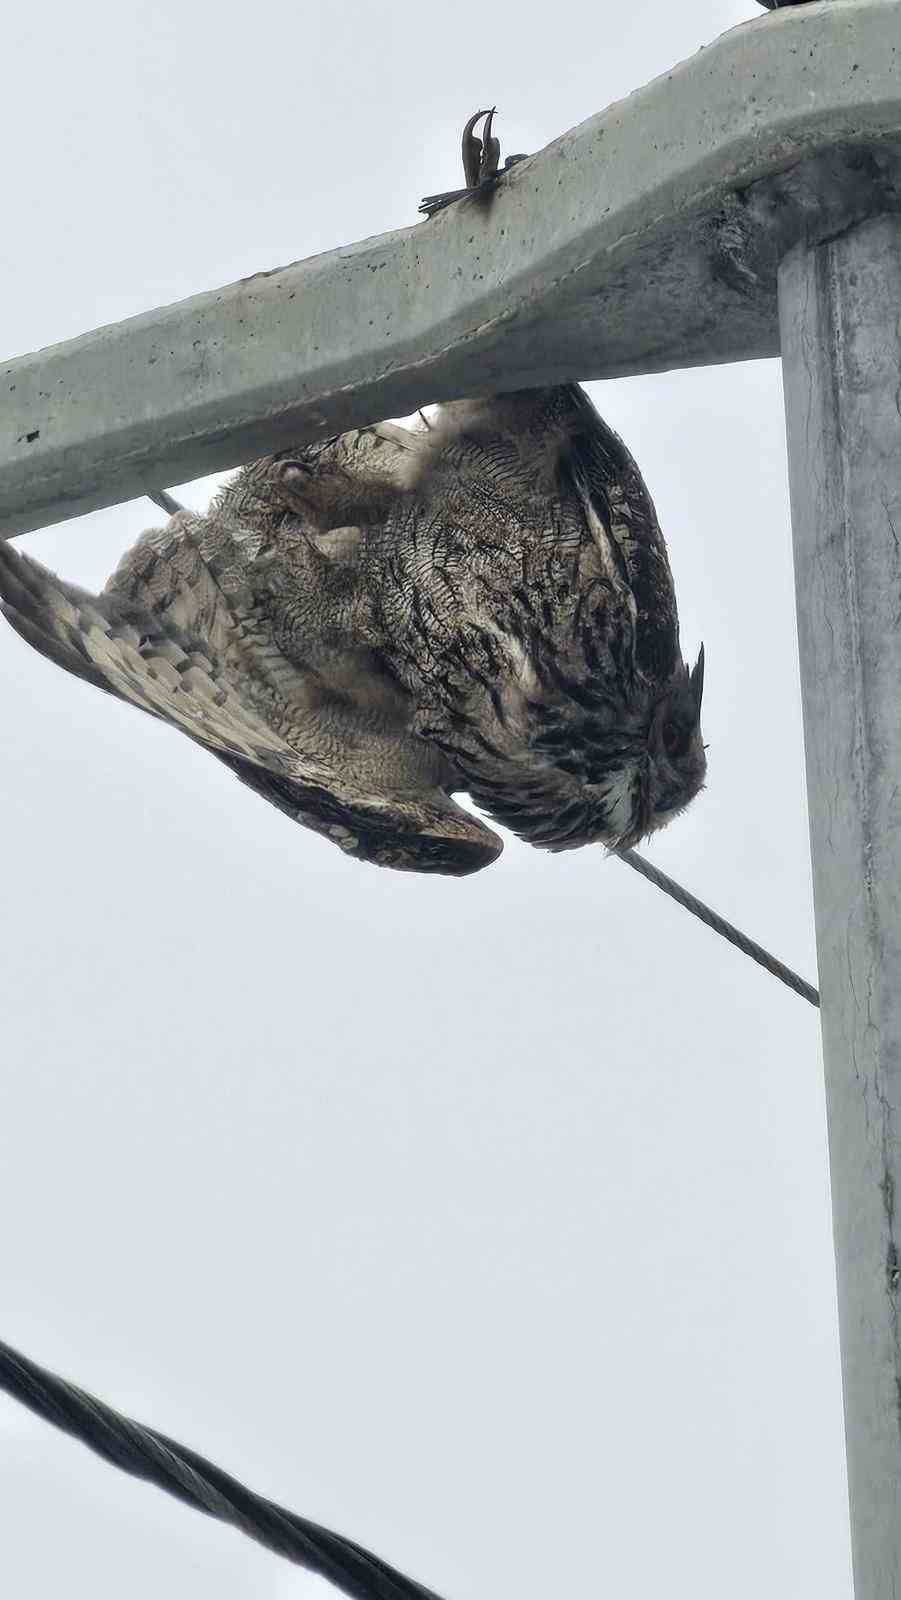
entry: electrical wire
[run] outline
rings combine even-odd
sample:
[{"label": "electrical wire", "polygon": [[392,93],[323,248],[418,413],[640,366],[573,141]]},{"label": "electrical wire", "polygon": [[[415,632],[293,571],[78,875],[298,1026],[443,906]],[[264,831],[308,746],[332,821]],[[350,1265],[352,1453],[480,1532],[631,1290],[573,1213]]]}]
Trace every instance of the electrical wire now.
[{"label": "electrical wire", "polygon": [[0,1388],[57,1428],[76,1438],[121,1470],[149,1481],[190,1506],[232,1526],[275,1553],[319,1575],[356,1600],[440,1600],[436,1593],[407,1577],[358,1544],[257,1495],[199,1454],[128,1418],[25,1357],[0,1340]]},{"label": "electrical wire", "polygon": [[783,963],[659,869],[653,866],[633,849],[613,852],[621,860],[656,886],[755,962],[759,964],[815,1007],[820,1006],[820,996],[816,989]]}]

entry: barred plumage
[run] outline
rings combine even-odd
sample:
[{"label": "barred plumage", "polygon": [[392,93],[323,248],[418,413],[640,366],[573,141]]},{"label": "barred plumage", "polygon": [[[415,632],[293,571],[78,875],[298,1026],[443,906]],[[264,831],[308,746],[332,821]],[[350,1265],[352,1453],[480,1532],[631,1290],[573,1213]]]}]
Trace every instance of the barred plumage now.
[{"label": "barred plumage", "polygon": [[0,542],[0,591],[5,616],[29,643],[73,673],[170,722],[214,753],[263,797],[359,858],[409,870],[466,873],[491,862],[502,848],[498,837],[450,797],[464,790],[490,815],[534,845],[557,850],[595,841],[627,846],[674,816],[702,787],[706,763],[699,728],[703,659],[690,675],[681,659],[672,576],[652,503],[632,457],[576,385],[445,405],[427,426],[412,431],[386,423],[262,460],[239,472],[203,517],[181,512],[130,550],[100,596],[86,595]]}]

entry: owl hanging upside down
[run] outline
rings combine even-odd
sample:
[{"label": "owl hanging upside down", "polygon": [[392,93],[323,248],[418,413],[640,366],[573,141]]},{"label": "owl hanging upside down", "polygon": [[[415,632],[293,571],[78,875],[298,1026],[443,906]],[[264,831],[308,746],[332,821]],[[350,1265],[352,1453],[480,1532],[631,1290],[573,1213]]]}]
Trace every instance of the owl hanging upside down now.
[{"label": "owl hanging upside down", "polygon": [[239,471],[203,516],[180,512],[129,550],[99,597],[82,592],[0,541],[0,601],[6,619],[35,648],[70,672],[174,725],[213,753],[259,794],[359,859],[411,871],[466,874],[489,864],[502,851],[499,837],[451,798],[465,791],[488,815],[533,845],[557,851],[599,841],[615,849],[635,844],[681,811],[703,786],[706,762],[699,728],[704,652],[690,673],[681,659],[672,575],[651,499],[632,457],[577,386],[569,385],[446,404],[419,430],[383,423],[262,459]]}]

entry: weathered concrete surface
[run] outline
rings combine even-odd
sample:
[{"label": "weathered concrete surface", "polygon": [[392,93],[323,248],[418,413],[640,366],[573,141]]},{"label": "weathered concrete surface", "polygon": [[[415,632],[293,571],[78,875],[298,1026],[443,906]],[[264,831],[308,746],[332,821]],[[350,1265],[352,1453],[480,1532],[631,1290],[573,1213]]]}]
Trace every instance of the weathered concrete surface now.
[{"label": "weathered concrete surface", "polygon": [[828,244],[792,251],[780,271],[780,302],[809,799],[826,1079],[856,1600],[885,1600],[901,1595],[901,1152],[901,217],[867,222]]},{"label": "weathered concrete surface", "polygon": [[898,201],[898,158],[890,140],[901,139],[901,0],[822,0],[753,18],[653,83],[563,136],[504,177],[489,207],[467,199],[426,222],[209,293],[0,366],[0,533],[13,534],[244,461],[293,440],[310,439],[448,397],[571,378],[591,378],[779,354],[774,266],[791,232],[813,224],[828,231]]}]

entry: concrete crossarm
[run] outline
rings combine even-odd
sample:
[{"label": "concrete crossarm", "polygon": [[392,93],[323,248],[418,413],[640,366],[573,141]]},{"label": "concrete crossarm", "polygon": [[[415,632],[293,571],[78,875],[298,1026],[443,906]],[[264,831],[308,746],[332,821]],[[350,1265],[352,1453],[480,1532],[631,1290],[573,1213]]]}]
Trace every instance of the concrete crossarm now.
[{"label": "concrete crossarm", "polygon": [[[559,138],[505,175],[490,202],[466,198],[428,221],[199,295],[0,366],[0,533],[9,536],[236,464],[294,441],[309,440],[445,398],[573,378],[588,379],[779,354],[776,263],[796,237],[828,237],[864,216],[901,205],[901,0],[821,0],[804,6],[759,13],[668,73]],[[436,175],[423,173],[422,189],[434,188]]]}]

